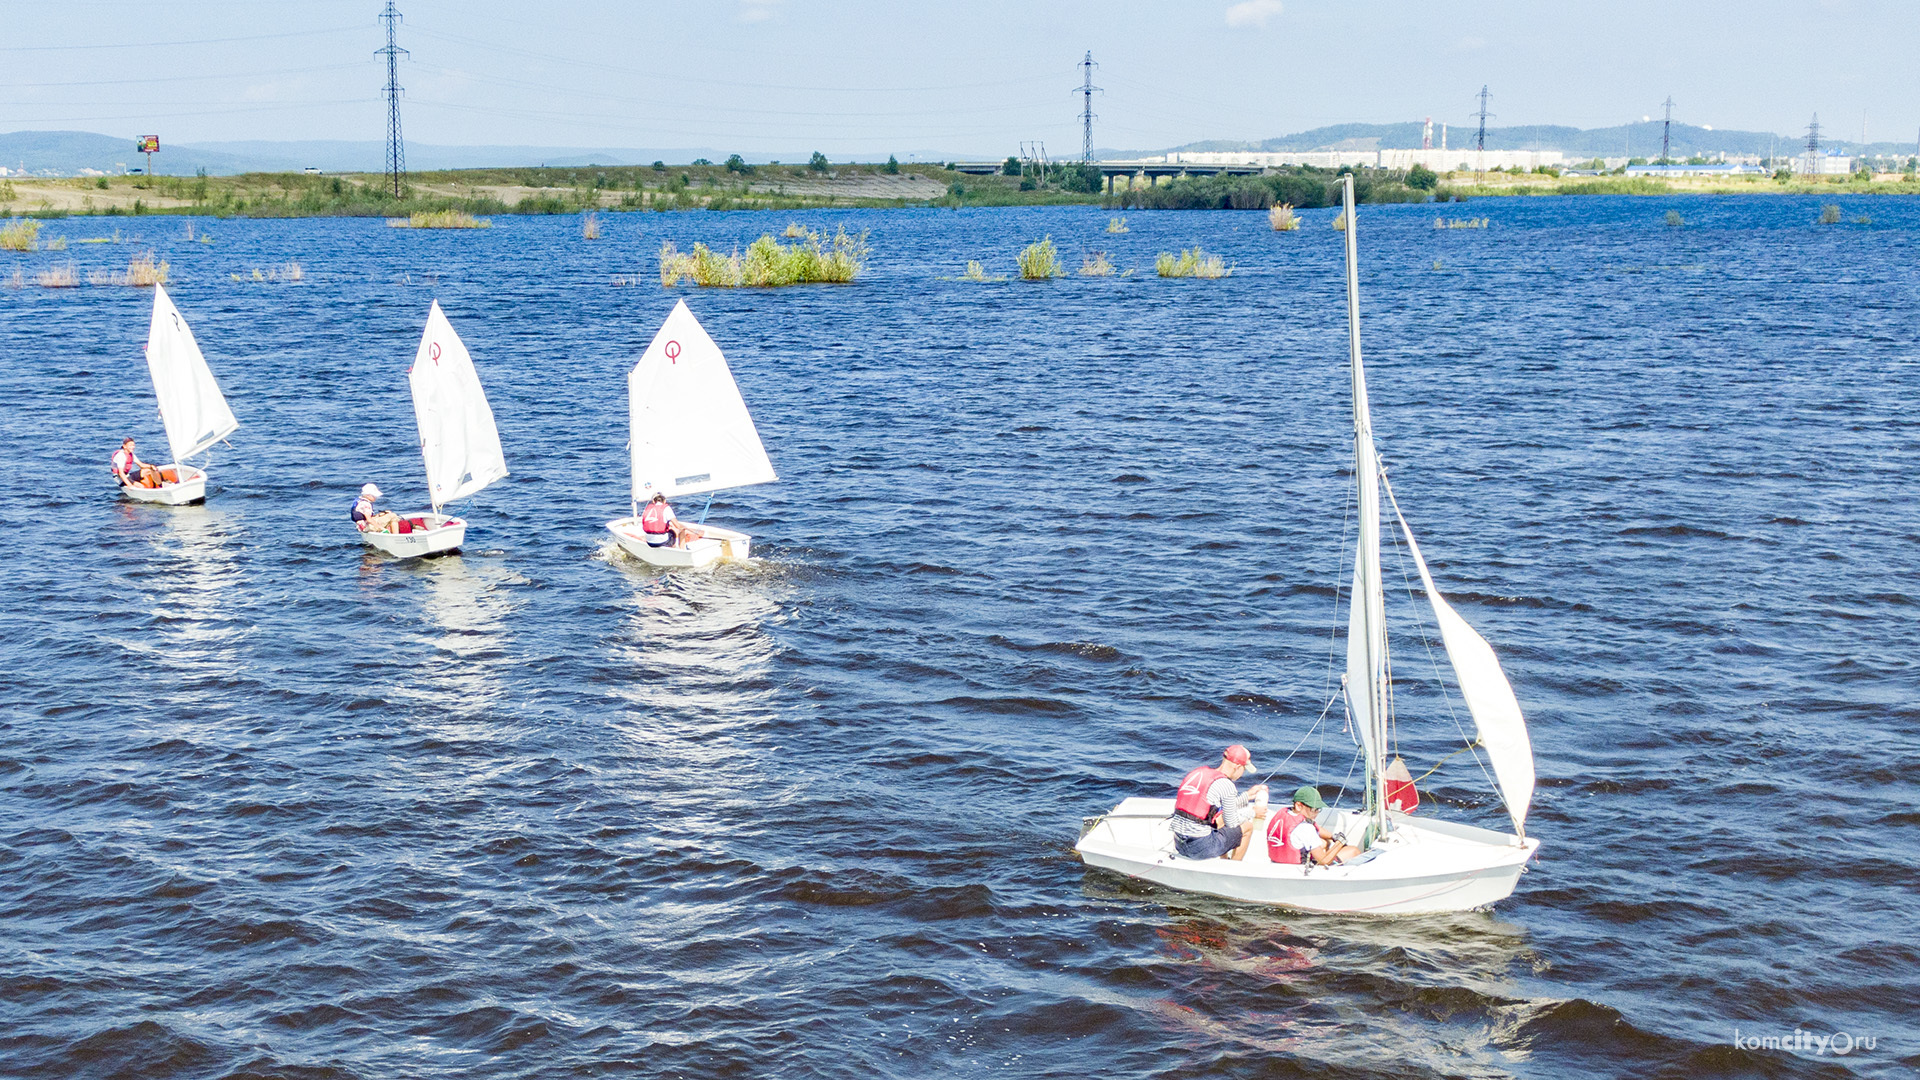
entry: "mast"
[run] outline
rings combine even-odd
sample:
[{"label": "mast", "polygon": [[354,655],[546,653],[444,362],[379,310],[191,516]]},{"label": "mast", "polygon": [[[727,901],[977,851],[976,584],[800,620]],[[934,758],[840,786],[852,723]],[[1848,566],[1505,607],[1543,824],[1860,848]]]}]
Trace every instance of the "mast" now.
[{"label": "mast", "polygon": [[1356,546],[1353,587],[1350,599],[1347,695],[1351,706],[1358,703],[1366,764],[1367,807],[1376,835],[1385,831],[1386,811],[1380,781],[1385,763],[1388,715],[1387,659],[1383,589],[1380,571],[1380,470],[1371,431],[1370,410],[1361,352],[1357,271],[1357,232],[1353,180],[1350,174],[1343,181],[1346,269],[1356,472],[1359,491],[1359,534]]}]

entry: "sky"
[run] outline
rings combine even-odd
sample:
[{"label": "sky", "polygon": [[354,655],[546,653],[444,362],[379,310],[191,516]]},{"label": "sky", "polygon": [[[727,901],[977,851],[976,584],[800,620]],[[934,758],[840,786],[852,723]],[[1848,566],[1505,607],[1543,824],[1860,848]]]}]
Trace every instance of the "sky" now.
[{"label": "sky", "polygon": [[[1833,137],[1912,142],[1920,130],[1913,47],[1920,44],[1920,3],[1865,0],[1554,3],[1547,0],[1099,0],[979,0],[942,4],[868,0],[640,0],[542,5],[500,0],[399,0],[403,132],[410,143],[638,148],[705,147],[756,155],[824,153],[836,160],[1017,153],[1022,142],[1043,142],[1052,157],[1079,156],[1081,57],[1092,50],[1096,147],[1152,150],[1204,139],[1257,140],[1335,123],[1420,120],[1470,125],[1482,84],[1490,87],[1491,126],[1562,124],[1591,129],[1657,115],[1670,94],[1676,120],[1720,128],[1801,133],[1813,112]],[[186,143],[250,140],[385,139],[382,0],[59,0],[4,0],[0,54],[0,130],[81,130]]]}]

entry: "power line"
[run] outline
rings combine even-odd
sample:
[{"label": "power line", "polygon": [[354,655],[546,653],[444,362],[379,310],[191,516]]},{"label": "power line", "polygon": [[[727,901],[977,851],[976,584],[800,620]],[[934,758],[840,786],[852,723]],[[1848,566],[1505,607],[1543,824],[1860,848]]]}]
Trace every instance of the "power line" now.
[{"label": "power line", "polygon": [[0,52],[21,52],[66,51],[149,48],[269,40],[326,35],[362,29],[356,26],[330,29],[235,37],[111,44],[59,45],[51,46],[0,46]]},{"label": "power line", "polygon": [[395,6],[394,0],[387,0],[386,7],[380,18],[386,23],[387,43],[384,49],[376,51],[376,55],[384,55],[387,61],[388,77],[385,91],[388,107],[386,170],[392,195],[396,200],[403,196],[405,165],[399,106],[400,87],[397,80],[397,64],[399,56],[408,52],[396,45],[396,25],[401,17]]}]

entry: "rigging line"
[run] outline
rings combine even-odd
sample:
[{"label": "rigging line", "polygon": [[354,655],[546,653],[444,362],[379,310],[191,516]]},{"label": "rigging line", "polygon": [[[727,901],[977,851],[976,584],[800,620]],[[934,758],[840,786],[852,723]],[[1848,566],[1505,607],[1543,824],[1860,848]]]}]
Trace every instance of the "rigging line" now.
[{"label": "rigging line", "polygon": [[1431,768],[1420,776],[1410,782],[1417,785],[1438,771],[1448,760],[1472,749],[1480,744],[1475,740],[1443,757]]},{"label": "rigging line", "polygon": [[[1424,620],[1416,615],[1416,622],[1435,673],[1436,680],[1440,683],[1443,701],[1452,720],[1469,750],[1478,744],[1476,738],[1469,738],[1460,724],[1454,711],[1451,696],[1427,638]],[[1411,531],[1397,503],[1383,468],[1381,475],[1382,484],[1404,533],[1410,537]],[[1505,793],[1478,754],[1474,752],[1472,756],[1492,789],[1505,805]],[[1410,581],[1406,577],[1405,557],[1400,555],[1400,567],[1411,604],[1413,600]],[[1414,611],[1419,612],[1419,604],[1413,603]],[[1396,552],[1400,546],[1396,543]]]},{"label": "rigging line", "polygon": [[1350,764],[1349,771],[1336,795],[1334,803],[1337,806],[1343,797],[1352,778],[1354,769],[1362,757],[1363,750],[1357,747]]},{"label": "rigging line", "polygon": [[1293,758],[1313,735],[1315,729],[1318,729],[1330,710],[1335,699],[1330,699],[1319,716],[1298,745],[1284,758],[1271,769],[1261,779],[1261,783],[1265,782],[1278,772],[1280,768]]},{"label": "rigging line", "polygon": [[1329,635],[1329,651],[1326,682],[1322,691],[1330,693],[1333,685],[1339,626],[1339,615],[1341,591],[1347,579],[1345,557],[1352,513],[1358,490],[1358,473],[1356,469],[1352,483],[1346,486],[1346,497],[1343,509],[1343,527],[1337,561],[1333,610]]},{"label": "rigging line", "polygon": [[298,31],[273,34],[138,43],[66,45],[24,46],[0,46],[0,52],[37,52],[153,48],[192,45],[269,40],[317,36],[340,33],[349,31],[364,32],[366,27],[356,25],[322,30]]}]

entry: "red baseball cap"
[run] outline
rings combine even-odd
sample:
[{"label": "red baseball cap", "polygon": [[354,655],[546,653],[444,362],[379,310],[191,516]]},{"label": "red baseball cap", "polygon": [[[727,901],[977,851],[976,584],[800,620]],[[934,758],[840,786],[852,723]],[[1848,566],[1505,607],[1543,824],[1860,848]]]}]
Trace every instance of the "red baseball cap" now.
[{"label": "red baseball cap", "polygon": [[1241,744],[1233,744],[1226,748],[1223,755],[1225,760],[1239,765],[1250,766],[1251,762],[1250,751]]}]

